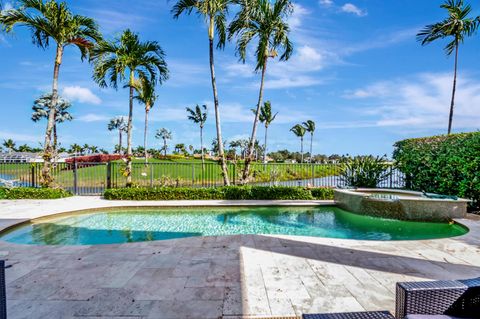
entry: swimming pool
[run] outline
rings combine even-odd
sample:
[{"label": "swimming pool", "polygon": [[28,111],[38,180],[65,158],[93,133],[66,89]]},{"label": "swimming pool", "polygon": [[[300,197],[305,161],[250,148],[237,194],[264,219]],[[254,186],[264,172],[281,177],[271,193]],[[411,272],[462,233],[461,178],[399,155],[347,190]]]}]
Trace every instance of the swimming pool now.
[{"label": "swimming pool", "polygon": [[21,244],[46,245],[86,245],[107,244],[161,240],[200,236],[215,236],[243,234],[276,234],[368,240],[414,240],[453,237],[462,235],[468,232],[467,227],[454,223],[412,222],[357,215],[333,206],[323,206],[321,207],[271,207],[187,208],[159,208],[121,209],[87,212],[43,218],[28,222],[1,233],[0,240]]}]

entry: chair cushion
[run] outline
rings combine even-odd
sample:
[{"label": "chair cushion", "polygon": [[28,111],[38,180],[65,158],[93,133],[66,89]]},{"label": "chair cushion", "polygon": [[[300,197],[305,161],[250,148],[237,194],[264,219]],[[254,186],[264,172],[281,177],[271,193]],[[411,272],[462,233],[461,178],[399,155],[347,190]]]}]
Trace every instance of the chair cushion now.
[{"label": "chair cushion", "polygon": [[426,315],[410,314],[405,317],[405,319],[469,319],[467,318],[462,318],[446,315]]}]

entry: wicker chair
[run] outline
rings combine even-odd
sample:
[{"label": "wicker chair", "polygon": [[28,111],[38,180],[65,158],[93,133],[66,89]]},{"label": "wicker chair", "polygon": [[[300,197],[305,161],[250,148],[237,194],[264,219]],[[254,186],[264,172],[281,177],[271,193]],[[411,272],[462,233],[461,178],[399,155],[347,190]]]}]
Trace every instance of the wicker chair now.
[{"label": "wicker chair", "polygon": [[0,260],[0,319],[5,319],[7,318],[6,305],[6,293],[5,272],[5,264],[4,260]]},{"label": "wicker chair", "polygon": [[470,318],[480,318],[480,276],[479,278],[467,280],[449,281],[417,282],[413,282],[397,283],[396,294],[396,318],[401,319],[408,315],[446,315],[455,317]]},{"label": "wicker chair", "polygon": [[[449,281],[411,282],[397,283],[396,294],[396,319],[403,319],[407,316],[412,315],[447,316],[463,318],[480,319],[480,276],[479,278],[467,280]],[[303,315],[303,319],[395,319],[388,311],[372,312],[335,313],[327,314],[307,314]]]}]

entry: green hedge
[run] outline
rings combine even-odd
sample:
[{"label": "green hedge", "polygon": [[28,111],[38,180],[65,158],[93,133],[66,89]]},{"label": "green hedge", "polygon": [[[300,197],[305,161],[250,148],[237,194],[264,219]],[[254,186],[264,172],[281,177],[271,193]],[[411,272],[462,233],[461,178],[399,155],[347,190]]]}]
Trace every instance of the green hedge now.
[{"label": "green hedge", "polygon": [[325,199],[333,199],[333,190],[324,188],[320,189],[307,189],[299,187],[271,187],[249,186],[240,187],[233,186],[228,187],[210,188],[172,188],[168,187],[154,188],[132,188],[110,189],[106,190],[104,194],[105,199],[114,200],[302,200]]},{"label": "green hedge", "polygon": [[479,208],[480,204],[480,132],[456,134],[404,140],[396,143],[393,157],[396,161],[398,167],[407,177],[407,187],[415,190],[439,193],[467,198],[474,200],[473,207]]},{"label": "green hedge", "polygon": [[0,199],[7,199],[11,200],[18,199],[56,199],[68,197],[72,196],[72,193],[69,192],[62,189],[37,188],[14,188],[8,189],[4,188],[0,188]]}]

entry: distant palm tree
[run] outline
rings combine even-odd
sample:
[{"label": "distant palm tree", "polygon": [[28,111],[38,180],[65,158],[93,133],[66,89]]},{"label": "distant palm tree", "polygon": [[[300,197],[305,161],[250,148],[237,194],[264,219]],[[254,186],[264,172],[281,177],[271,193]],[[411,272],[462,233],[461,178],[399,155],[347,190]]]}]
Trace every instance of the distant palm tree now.
[{"label": "distant palm tree", "polygon": [[[266,101],[262,107],[261,106],[259,117],[259,121],[264,124],[265,128],[264,142],[263,153],[263,162],[266,163],[267,149],[267,144],[268,128],[270,125],[275,119],[278,114],[278,112],[274,114],[272,112],[271,103],[270,101]],[[255,115],[256,111],[257,110],[253,109],[252,110],[252,111]]]},{"label": "distant palm tree", "polygon": [[[62,123],[66,121],[72,121],[73,117],[68,110],[72,105],[68,100],[58,96],[54,118],[53,135],[53,150],[56,154],[58,145],[57,128],[57,124]],[[51,104],[52,106],[52,93],[46,93],[35,100],[31,110],[33,110],[32,117],[32,121],[37,122],[44,118],[48,120]]]},{"label": "distant palm tree", "polygon": [[2,11],[0,15],[0,23],[7,31],[11,31],[16,25],[25,26],[31,30],[32,34],[33,43],[43,49],[47,48],[50,43],[50,39],[56,43],[56,53],[54,65],[51,104],[45,136],[44,149],[44,165],[42,171],[42,184],[47,187],[51,185],[53,181],[51,174],[51,164],[53,156],[51,141],[51,136],[55,123],[55,115],[58,96],[58,82],[60,67],[62,63],[64,50],[67,46],[74,45],[80,50],[82,60],[86,58],[94,44],[102,38],[97,25],[93,19],[84,16],[73,14],[68,7],[66,2],[59,3],[54,0],[50,0],[46,2],[42,0],[17,0],[18,8]]},{"label": "distant palm tree", "polygon": [[158,139],[162,139],[163,141],[164,146],[163,147],[164,155],[166,158],[167,154],[167,148],[168,150],[167,140],[171,140],[173,137],[172,132],[168,130],[166,128],[162,128],[158,130],[155,136]]},{"label": "distant palm tree", "polygon": [[310,140],[310,162],[312,162],[313,154],[313,139],[316,126],[315,122],[311,120],[307,120],[309,121],[303,122],[303,125],[307,132],[311,133],[310,134],[311,139]]},{"label": "distant palm tree", "polygon": [[18,152],[32,152],[32,148],[26,144],[22,144],[24,145],[20,145],[17,149]]},{"label": "distant palm tree", "polygon": [[165,60],[165,54],[158,42],[154,41],[141,42],[138,35],[127,29],[122,33],[120,37],[111,42],[102,41],[97,44],[92,51],[92,59],[95,65],[93,78],[98,83],[100,87],[106,87],[109,85],[117,89],[120,81],[127,81],[126,86],[130,88],[129,97],[129,111],[127,127],[127,166],[125,172],[128,187],[132,184],[132,137],[133,103],[136,78],[145,79],[154,85],[158,82],[161,83],[168,79],[168,69]]},{"label": "distant palm tree", "polygon": [[448,56],[455,52],[454,72],[453,85],[450,108],[448,128],[448,134],[451,133],[452,127],[455,99],[457,78],[458,58],[459,45],[463,43],[465,36],[471,36],[476,30],[478,26],[478,21],[469,17],[468,17],[472,10],[470,4],[465,4],[463,0],[448,0],[439,7],[448,10],[448,18],[440,22],[428,25],[417,34],[417,39],[424,45],[428,44],[438,39],[453,38],[451,42],[448,43],[444,49]]},{"label": "distant palm tree", "polygon": [[186,110],[188,114],[188,119],[192,121],[194,123],[199,125],[200,129],[200,136],[201,150],[202,166],[204,163],[204,156],[203,135],[203,129],[207,119],[207,106],[203,104],[201,108],[198,104],[195,108],[194,110],[188,107],[187,106]]},{"label": "distant palm tree", "polygon": [[97,146],[93,145],[92,144],[89,148],[90,153],[93,154],[97,154],[99,150],[99,148]]},{"label": "distant palm tree", "polygon": [[69,149],[68,152],[71,153],[75,154],[76,155],[81,154],[82,150],[82,147],[79,145],[75,143],[73,144],[71,144]]},{"label": "distant palm tree", "polygon": [[10,153],[16,150],[15,147],[16,147],[16,143],[11,139],[6,139],[8,140],[4,140],[2,144],[8,151]]},{"label": "distant palm tree", "polygon": [[208,26],[209,48],[210,72],[213,93],[217,139],[220,142],[218,146],[222,169],[222,174],[225,186],[230,184],[227,164],[225,156],[221,126],[219,103],[214,63],[214,48],[215,32],[218,36],[217,48],[224,49],[227,37],[227,15],[230,6],[238,2],[238,0],[178,0],[172,10],[174,18],[178,18],[182,13],[190,14],[194,9],[196,13],[204,18]]},{"label": "distant palm tree", "polygon": [[303,150],[303,146],[304,136],[306,132],[306,129],[302,125],[298,124],[296,125],[289,130],[294,133],[297,137],[300,137],[301,143],[301,163],[303,163],[304,157]]},{"label": "distant palm tree", "polygon": [[127,126],[125,118],[122,116],[121,116],[111,119],[108,125],[108,129],[109,131],[118,130],[119,136],[119,154],[122,154],[122,137],[124,132],[126,132]]},{"label": "distant palm tree", "polygon": [[145,106],[145,111],[144,134],[144,144],[143,146],[144,150],[145,164],[149,163],[148,162],[147,138],[148,132],[148,119],[149,113],[151,109],[154,105],[158,97],[155,93],[155,85],[146,79],[143,78],[135,83],[135,88],[138,93],[135,99]]},{"label": "distant palm tree", "polygon": [[242,6],[236,17],[229,27],[229,39],[236,35],[238,39],[236,49],[241,61],[245,62],[247,54],[247,47],[252,40],[257,39],[257,47],[255,53],[257,63],[254,71],[261,71],[261,81],[257,106],[251,135],[244,168],[242,176],[243,184],[248,180],[250,173],[250,163],[252,159],[256,137],[257,129],[263,98],[264,85],[268,59],[277,57],[279,49],[283,51],[280,56],[280,61],[285,61],[289,59],[293,52],[293,46],[288,37],[290,29],[287,20],[290,15],[293,11],[293,5],[291,0],[277,0],[273,3],[269,0],[257,0],[253,2],[250,0],[239,0]]}]

